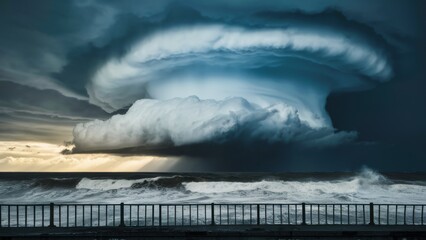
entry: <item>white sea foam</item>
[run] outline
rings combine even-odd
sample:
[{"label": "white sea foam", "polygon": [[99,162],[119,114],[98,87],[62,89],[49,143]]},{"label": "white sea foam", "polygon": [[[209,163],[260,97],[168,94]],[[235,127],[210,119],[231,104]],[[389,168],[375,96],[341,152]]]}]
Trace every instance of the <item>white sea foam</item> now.
[{"label": "white sea foam", "polygon": [[198,178],[192,181],[180,176],[163,176],[148,178],[128,180],[124,179],[96,179],[84,178],[72,185],[59,184],[51,186],[36,184],[31,180],[0,181],[0,202],[29,203],[55,202],[92,203],[117,203],[122,202],[133,203],[257,203],[267,202],[272,203],[297,203],[301,202],[326,203],[367,203],[371,202],[380,203],[424,203],[426,196],[426,183],[419,181],[396,181],[385,177],[373,171],[366,169],[351,177],[341,177],[332,179],[288,180],[258,180],[230,181],[226,180],[216,181],[212,178],[203,180]]},{"label": "white sea foam", "polygon": [[383,176],[369,169],[365,169],[358,175],[352,178],[342,180],[326,181],[266,181],[266,180],[255,182],[229,182],[225,181],[211,182],[188,182],[183,184],[187,190],[192,192],[209,194],[216,193],[223,193],[247,191],[264,191],[276,193],[288,193],[301,191],[308,194],[315,193],[341,194],[358,192],[367,190],[375,185],[382,185],[386,183],[387,179]]},{"label": "white sea foam", "polygon": [[133,184],[139,183],[150,182],[154,182],[159,179],[165,177],[155,177],[153,178],[147,178],[135,180],[117,179],[94,179],[84,178],[77,184],[76,189],[83,189],[96,190],[105,191],[126,188],[131,188]]}]

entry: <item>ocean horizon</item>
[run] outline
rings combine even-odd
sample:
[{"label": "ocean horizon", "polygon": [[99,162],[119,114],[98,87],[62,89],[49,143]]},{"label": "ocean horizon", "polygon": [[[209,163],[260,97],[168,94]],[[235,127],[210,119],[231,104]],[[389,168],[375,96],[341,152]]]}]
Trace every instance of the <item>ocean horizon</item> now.
[{"label": "ocean horizon", "polygon": [[118,173],[106,172],[44,173],[29,172],[0,173],[0,203],[5,204],[17,203],[30,204],[55,202],[56,203],[151,203],[155,204],[170,203],[296,203],[304,202],[309,203],[367,203],[371,202],[389,204],[401,203],[408,204],[423,203],[426,198],[426,173],[419,172],[415,173],[403,172],[381,173],[365,168],[357,172],[316,172],[304,173],[300,172],[274,173],[213,172],[207,173],[157,172],[122,172]]}]

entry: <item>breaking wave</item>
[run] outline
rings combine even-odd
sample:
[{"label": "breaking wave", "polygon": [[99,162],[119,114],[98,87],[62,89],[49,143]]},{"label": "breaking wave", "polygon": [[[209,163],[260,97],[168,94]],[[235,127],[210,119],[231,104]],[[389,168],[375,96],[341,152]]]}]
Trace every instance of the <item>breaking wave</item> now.
[{"label": "breaking wave", "polygon": [[142,188],[153,188],[157,189],[166,188],[177,188],[181,187],[183,182],[188,181],[194,181],[198,179],[193,177],[175,176],[170,177],[159,177],[139,179],[134,180],[118,179],[94,179],[84,178],[77,184],[76,188],[79,189],[102,190],[107,190],[127,188],[135,189]]},{"label": "breaking wave", "polygon": [[124,202],[131,203],[180,203],[197,202],[201,203],[222,202],[252,202],[290,203],[301,202],[355,202],[362,203],[369,202],[392,203],[423,203],[426,196],[426,179],[424,175],[421,180],[410,181],[406,179],[391,178],[380,174],[369,169],[364,169],[356,174],[279,174],[275,175],[255,174],[188,174],[141,177],[133,179],[117,178],[61,178],[22,180],[0,180],[0,202],[16,202],[29,203],[36,202],[93,203],[103,202],[110,203]]},{"label": "breaking wave", "polygon": [[311,192],[335,194],[342,194],[362,191],[374,186],[384,186],[392,183],[385,177],[371,170],[367,169],[355,176],[347,179],[330,181],[315,181],[311,180],[305,181],[282,181],[284,180],[277,181],[265,180],[253,182],[230,182],[226,181],[208,182],[189,182],[183,183],[186,189],[192,192],[209,194],[214,193],[240,192],[245,191],[263,191],[277,193],[282,193],[302,191]]}]

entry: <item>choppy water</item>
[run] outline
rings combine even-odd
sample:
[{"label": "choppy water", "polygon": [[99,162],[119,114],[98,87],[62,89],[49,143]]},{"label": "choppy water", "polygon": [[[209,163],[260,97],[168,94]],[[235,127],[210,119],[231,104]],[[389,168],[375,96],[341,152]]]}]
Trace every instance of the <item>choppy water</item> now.
[{"label": "choppy water", "polygon": [[148,174],[76,174],[0,175],[0,203],[46,203],[50,202],[63,203],[210,203],[296,203],[300,202],[325,203],[366,203],[370,202],[381,203],[426,203],[426,174],[380,174],[368,169],[356,173],[286,173],[280,174],[220,173],[174,174],[168,173]]}]

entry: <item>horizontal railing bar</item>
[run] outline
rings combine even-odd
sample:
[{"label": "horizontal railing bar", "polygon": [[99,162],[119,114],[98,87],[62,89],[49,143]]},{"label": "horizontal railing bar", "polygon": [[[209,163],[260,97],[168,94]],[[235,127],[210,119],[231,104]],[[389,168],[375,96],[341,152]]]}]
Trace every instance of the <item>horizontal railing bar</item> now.
[{"label": "horizontal railing bar", "polygon": [[[49,204],[0,204],[0,206],[6,207],[9,206],[49,206]],[[75,204],[71,204],[69,205],[73,205]]]},{"label": "horizontal railing bar", "polygon": [[[184,206],[193,205],[193,206],[200,205],[209,205],[212,203],[134,203],[130,204],[124,204],[128,206],[130,205],[134,206],[141,205],[155,205],[155,206],[159,205],[168,206],[166,205],[173,206],[179,206],[186,205]],[[215,203],[215,205],[273,205],[297,205],[301,207],[302,203]],[[98,205],[103,206],[107,205],[108,206],[118,206],[121,204],[95,203],[92,204],[88,203],[55,203],[55,207],[60,205],[65,206],[75,206],[73,205],[82,206],[96,206]],[[369,205],[369,203],[363,203],[365,204],[359,203],[305,203],[305,205],[330,205],[328,206],[336,205],[334,206],[341,205],[348,205],[353,206],[357,205],[360,206],[365,205]],[[40,204],[16,203],[18,204],[0,204],[0,206],[47,206],[51,203]],[[381,205],[382,206],[426,206],[426,204],[382,204],[378,204],[374,203],[375,206]]]}]

